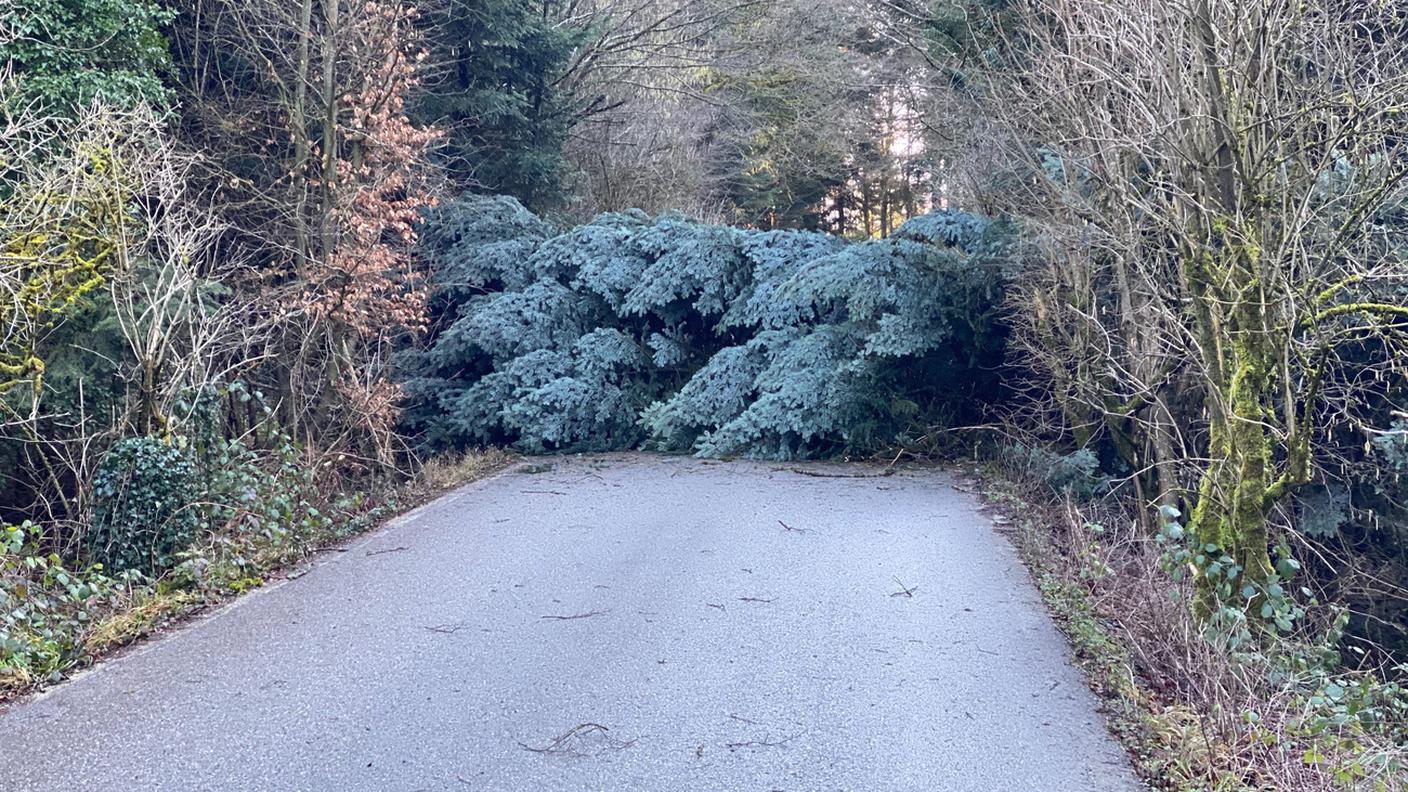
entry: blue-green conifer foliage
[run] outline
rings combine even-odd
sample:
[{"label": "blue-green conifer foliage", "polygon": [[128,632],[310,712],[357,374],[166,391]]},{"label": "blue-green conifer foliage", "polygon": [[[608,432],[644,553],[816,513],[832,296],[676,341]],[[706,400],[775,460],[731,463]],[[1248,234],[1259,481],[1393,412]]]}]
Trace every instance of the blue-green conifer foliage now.
[{"label": "blue-green conifer foliage", "polygon": [[467,196],[429,212],[420,238],[434,276],[433,307],[440,318],[426,345],[407,359],[408,424],[433,449],[504,442],[531,452],[614,450],[641,447],[719,457],[799,458],[871,451],[916,427],[967,419],[996,394],[1006,338],[1001,319],[1002,285],[1014,237],[1005,224],[972,214],[945,210],[910,220],[889,239],[859,242],[803,231],[754,231],[632,211],[603,215],[579,227],[559,230],[507,197]]}]

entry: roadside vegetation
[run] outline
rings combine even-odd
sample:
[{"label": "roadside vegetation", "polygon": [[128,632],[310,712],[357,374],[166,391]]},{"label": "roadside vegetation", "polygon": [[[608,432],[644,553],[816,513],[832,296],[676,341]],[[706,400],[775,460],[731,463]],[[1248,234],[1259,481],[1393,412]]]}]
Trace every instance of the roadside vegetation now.
[{"label": "roadside vegetation", "polygon": [[1044,592],[1065,614],[1074,641],[1103,664],[1101,686],[1125,702],[1142,731],[1150,777],[1172,789],[1402,789],[1408,782],[1408,700],[1404,697],[1408,568],[1398,450],[1403,440],[1405,157],[1395,117],[1408,94],[1408,67],[1400,42],[1408,20],[1398,8],[1333,3],[1033,2],[969,5],[988,25],[964,27],[971,38],[949,40],[967,97],[994,138],[984,145],[1003,178],[979,189],[992,209],[1021,217],[1040,261],[1012,291],[1013,361],[1025,368],[1021,393],[1002,422],[1023,448],[996,442],[993,457],[1022,481],[1045,481],[1060,506],[1026,508],[1029,555]]},{"label": "roadside vegetation", "polygon": [[1345,629],[1350,617],[1345,607],[1306,598],[1306,611],[1325,622],[1274,638],[1211,628],[1195,614],[1196,589],[1175,543],[1147,537],[1128,500],[1080,498],[1064,487],[1050,488],[1045,469],[1014,468],[996,460],[971,469],[993,511],[1005,523],[1093,689],[1102,697],[1112,732],[1122,740],[1139,774],[1156,790],[1402,790],[1408,745],[1404,714],[1408,709],[1408,692],[1401,684],[1406,669],[1365,662]]},{"label": "roadside vegetation", "polygon": [[[251,455],[226,467],[224,475],[238,483],[238,497],[220,503],[216,490],[174,490],[160,463],[134,466],[122,484],[126,503],[176,502],[189,498],[182,520],[154,520],[148,515],[124,515],[126,524],[143,530],[105,538],[110,547],[143,554],[139,563],[94,554],[105,560],[78,565],[49,550],[41,527],[30,521],[3,526],[0,562],[0,700],[57,682],[68,674],[198,612],[280,578],[298,577],[312,557],[377,526],[384,520],[430,498],[506,468],[515,456],[496,449],[445,454],[421,464],[413,476],[331,497],[320,491],[307,473],[291,461],[293,446],[285,445],[273,458]],[[187,524],[178,535],[146,530],[150,526],[174,526]],[[169,446],[155,446],[155,455],[170,464]],[[169,548],[169,554],[147,562],[159,548]]]},{"label": "roadside vegetation", "polygon": [[1166,790],[1399,790],[1408,786],[1408,381],[1408,142],[1408,15],[1396,3],[1254,0],[434,0],[414,5],[398,0],[0,0],[0,691],[33,690],[191,611],[254,587],[421,496],[494,470],[508,455],[643,448],[721,458],[940,457],[979,465],[994,503],[1012,514],[1035,578],[1111,706],[1115,727],[1149,781]]}]

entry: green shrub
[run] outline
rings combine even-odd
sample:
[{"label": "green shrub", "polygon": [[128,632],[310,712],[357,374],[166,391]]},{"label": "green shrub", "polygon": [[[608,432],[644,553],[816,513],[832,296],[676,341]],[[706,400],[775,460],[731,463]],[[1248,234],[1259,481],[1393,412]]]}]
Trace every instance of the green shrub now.
[{"label": "green shrub", "polygon": [[[331,499],[321,496],[313,472],[294,441],[279,428],[268,405],[241,383],[213,385],[182,396],[169,418],[170,441],[141,436],[116,442],[101,461],[92,487],[95,505],[87,550],[92,565],[81,569],[49,553],[38,528],[30,523],[0,527],[0,693],[38,686],[91,659],[91,654],[128,642],[193,603],[212,600],[261,585],[271,570],[300,558],[325,543],[367,528],[393,504],[370,500],[360,493]],[[256,425],[231,433],[235,413]]]},{"label": "green shrub", "polygon": [[135,570],[154,575],[176,564],[178,554],[190,544],[200,523],[200,515],[195,505],[200,501],[194,466],[187,452],[154,438],[134,437],[118,441],[104,456],[93,480],[94,516],[88,539],[89,558],[109,570]]},{"label": "green shrub", "polygon": [[0,36],[0,57],[19,78],[20,102],[38,100],[51,112],[67,113],[98,100],[129,107],[143,101],[164,107],[171,97],[161,78],[171,65],[167,42],[160,30],[176,16],[173,11],[151,0],[14,0],[6,4],[4,29]]},{"label": "green shrub", "polygon": [[[278,425],[273,410],[260,393],[238,382],[213,384],[183,394],[175,406],[172,423],[176,442],[191,460],[200,528],[190,549],[178,554],[180,561],[170,577],[171,583],[215,593],[255,585],[273,568],[302,556],[334,535],[340,524],[326,504],[298,445]],[[233,414],[254,423],[247,431],[230,432]]]}]

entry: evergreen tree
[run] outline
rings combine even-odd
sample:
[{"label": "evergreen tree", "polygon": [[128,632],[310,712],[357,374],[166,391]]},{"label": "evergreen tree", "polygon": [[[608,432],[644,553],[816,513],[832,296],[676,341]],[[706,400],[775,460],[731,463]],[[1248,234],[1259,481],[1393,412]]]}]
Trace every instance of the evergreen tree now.
[{"label": "evergreen tree", "polygon": [[1004,337],[997,315],[1009,232],[999,224],[964,213],[945,212],[914,219],[886,240],[856,243],[809,231],[748,231],[667,216],[651,218],[638,211],[602,215],[591,223],[557,234],[509,198],[472,196],[441,206],[428,216],[423,246],[436,280],[434,301],[445,313],[429,345],[408,361],[409,424],[432,447],[508,441],[529,452],[618,449],[641,445],[708,456],[798,457],[874,448],[908,429],[972,409],[996,391],[993,372],[1002,358]]},{"label": "evergreen tree", "polygon": [[50,112],[69,114],[76,107],[98,99],[121,106],[131,106],[143,101],[163,107],[171,97],[161,81],[170,64],[167,42],[159,29],[173,18],[172,12],[153,0],[11,0],[0,19],[0,61],[18,77],[19,89],[10,101],[21,102],[37,101]]},{"label": "evergreen tree", "polygon": [[558,84],[574,52],[591,31],[559,21],[560,0],[446,0],[441,10],[423,16],[424,31],[441,66],[440,78],[430,83],[418,109],[421,119],[445,128],[447,137],[444,153],[459,181],[478,192],[510,194],[532,209],[541,210],[559,201],[563,164],[562,150],[576,110],[573,98]]}]

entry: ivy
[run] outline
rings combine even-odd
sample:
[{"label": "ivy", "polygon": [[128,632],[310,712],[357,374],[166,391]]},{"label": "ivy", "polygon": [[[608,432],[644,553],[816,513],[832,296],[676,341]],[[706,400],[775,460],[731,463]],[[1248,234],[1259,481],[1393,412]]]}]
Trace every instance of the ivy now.
[{"label": "ivy", "polygon": [[39,527],[27,520],[17,525],[0,525],[0,690],[24,687],[35,682],[57,680],[65,669],[79,662],[84,655],[84,639],[102,613],[102,608],[122,587],[142,581],[140,573],[130,572],[111,578],[99,568],[77,569],[65,564],[58,556],[40,551],[43,541]]},{"label": "ivy", "polygon": [[89,538],[91,559],[111,570],[137,570],[150,575],[175,566],[177,555],[189,545],[200,523],[197,509],[192,505],[199,502],[195,467],[188,453],[154,438],[135,437],[117,441],[103,458],[93,481],[94,515]]}]

